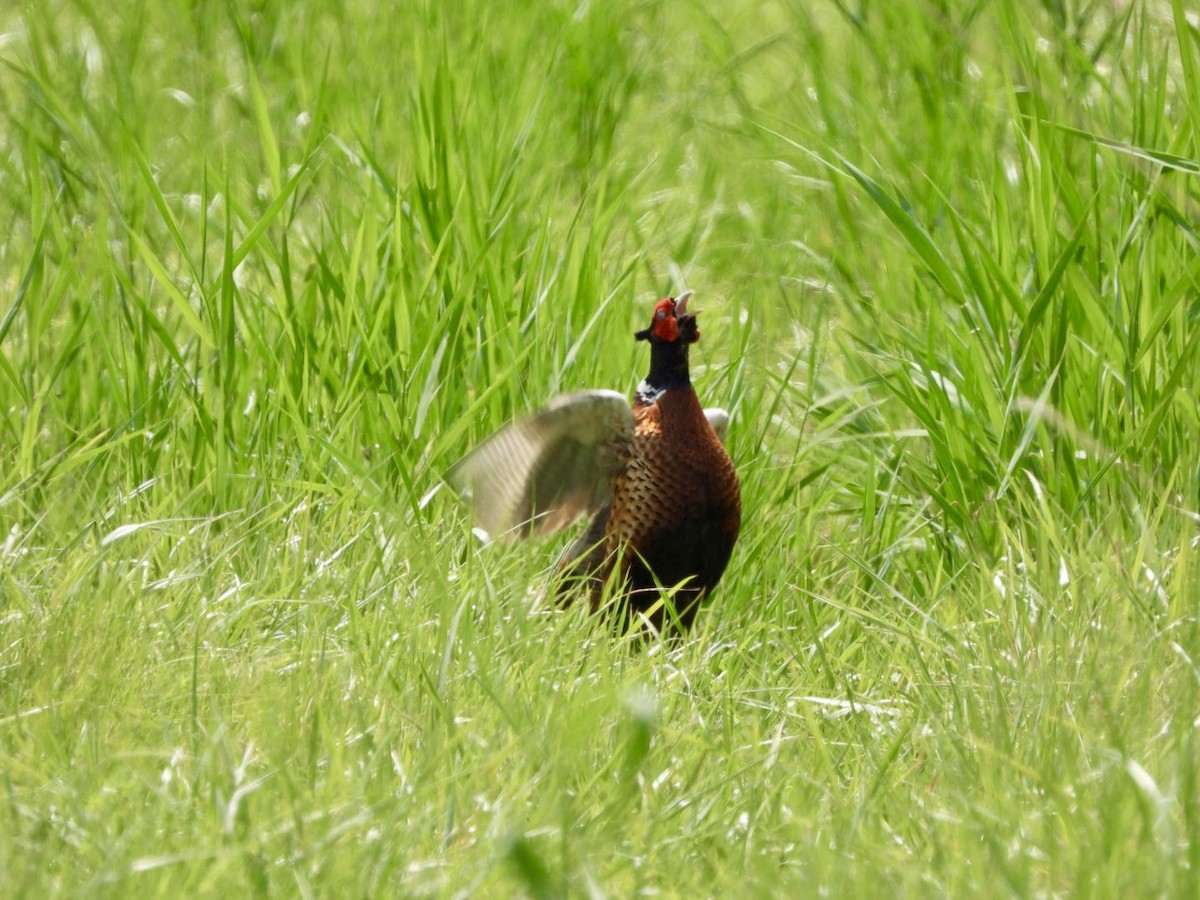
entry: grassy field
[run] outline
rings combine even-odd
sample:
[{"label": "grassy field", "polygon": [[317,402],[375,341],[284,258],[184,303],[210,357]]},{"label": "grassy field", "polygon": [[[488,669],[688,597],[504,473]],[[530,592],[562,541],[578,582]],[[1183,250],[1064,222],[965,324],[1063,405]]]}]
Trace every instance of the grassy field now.
[{"label": "grassy field", "polygon": [[[1180,1],[578,2],[226,3],[47,1],[0,11],[0,889],[2,896],[1179,896],[1200,896],[1200,19]],[[727,577],[687,642],[639,648],[576,610],[554,610],[541,595],[565,540],[481,548],[440,473],[491,429],[561,391],[593,386],[632,390],[647,364],[633,337],[658,297],[693,287],[705,334],[692,359],[701,400],[733,410],[730,447],[742,477],[746,524]]]}]

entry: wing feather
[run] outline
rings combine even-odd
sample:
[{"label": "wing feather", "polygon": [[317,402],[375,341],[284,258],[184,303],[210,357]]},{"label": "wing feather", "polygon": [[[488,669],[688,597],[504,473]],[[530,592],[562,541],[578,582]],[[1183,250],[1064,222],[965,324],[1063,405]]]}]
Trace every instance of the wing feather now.
[{"label": "wing feather", "polygon": [[545,533],[567,527],[580,516],[600,510],[611,500],[613,476],[627,459],[635,428],[630,406],[625,396],[613,391],[584,391],[560,396],[544,410],[517,420],[501,429],[452,467],[445,478],[454,488],[473,502],[477,527],[491,537],[526,536],[532,532]]},{"label": "wing feather", "polygon": [[727,434],[730,420],[730,416],[728,412],[721,408],[711,407],[703,410],[705,416],[717,437],[724,445]]}]

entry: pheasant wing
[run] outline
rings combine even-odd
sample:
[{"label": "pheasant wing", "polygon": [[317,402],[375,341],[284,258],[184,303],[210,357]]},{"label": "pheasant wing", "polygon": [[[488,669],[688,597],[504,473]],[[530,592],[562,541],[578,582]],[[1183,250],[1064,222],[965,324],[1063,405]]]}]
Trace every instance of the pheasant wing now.
[{"label": "pheasant wing", "polygon": [[613,477],[628,457],[634,431],[632,412],[626,397],[614,391],[585,391],[556,397],[546,410],[521,418],[504,427],[452,467],[445,477],[456,490],[473,501],[477,527],[490,537],[526,536],[533,532],[546,533],[565,527],[582,515],[602,509],[611,500]]},{"label": "pheasant wing", "polygon": [[728,412],[721,408],[711,407],[703,410],[705,416],[718,439],[724,444],[727,434],[730,420],[730,416]]}]

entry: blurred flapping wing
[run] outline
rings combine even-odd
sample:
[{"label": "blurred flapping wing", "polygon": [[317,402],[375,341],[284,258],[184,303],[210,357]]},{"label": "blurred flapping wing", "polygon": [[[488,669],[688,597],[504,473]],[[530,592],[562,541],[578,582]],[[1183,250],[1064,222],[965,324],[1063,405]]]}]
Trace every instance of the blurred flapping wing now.
[{"label": "blurred flapping wing", "polygon": [[548,533],[566,527],[581,516],[601,509],[611,500],[613,477],[628,458],[634,431],[632,412],[626,397],[614,391],[583,391],[557,397],[546,409],[517,420],[501,429],[451,468],[446,480],[474,504],[477,529],[492,539]]}]

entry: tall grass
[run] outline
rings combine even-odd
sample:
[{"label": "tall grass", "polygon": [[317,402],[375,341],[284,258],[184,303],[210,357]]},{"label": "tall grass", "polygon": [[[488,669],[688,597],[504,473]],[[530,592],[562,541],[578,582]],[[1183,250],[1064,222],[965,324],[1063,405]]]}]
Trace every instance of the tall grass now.
[{"label": "tall grass", "polygon": [[[1022,3],[525,4],[100,4],[58,0],[0,12],[0,654],[0,891],[7,895],[857,895],[1195,895],[1200,889],[1200,639],[1195,549],[1200,503],[1200,324],[1200,23],[1182,4]],[[656,298],[688,286],[704,312],[694,378],[704,401],[734,410],[730,447],[742,476],[746,526],[728,575],[687,643],[641,648],[541,596],[561,542],[480,548],[439,474],[493,427],[565,389],[633,386],[647,362],[632,338]]]}]

